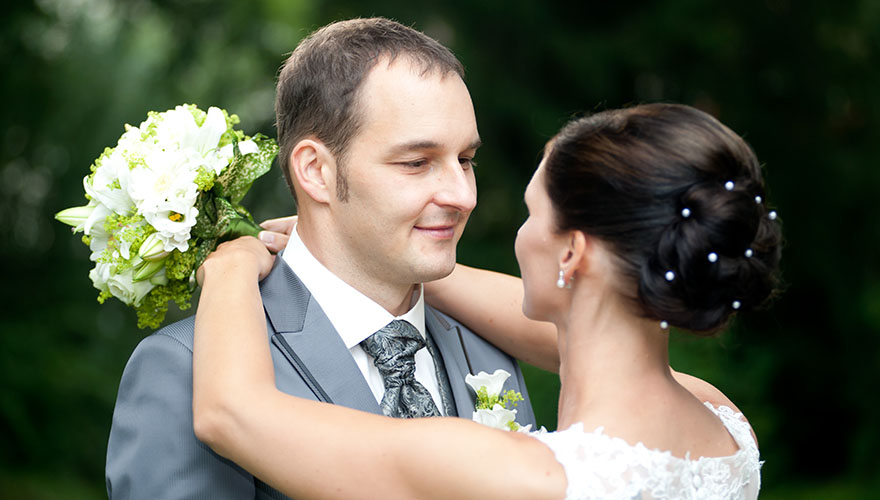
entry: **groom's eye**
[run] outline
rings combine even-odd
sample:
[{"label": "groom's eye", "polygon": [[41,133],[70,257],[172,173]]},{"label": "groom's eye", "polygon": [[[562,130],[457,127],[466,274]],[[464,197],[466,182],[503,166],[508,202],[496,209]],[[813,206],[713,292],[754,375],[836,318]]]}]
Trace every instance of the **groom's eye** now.
[{"label": "groom's eye", "polygon": [[424,166],[427,164],[427,160],[423,159],[418,160],[403,162],[401,164],[408,167],[415,168],[419,168]]},{"label": "groom's eye", "polygon": [[477,167],[477,162],[472,158],[467,157],[463,157],[458,159],[463,168],[466,170]]}]

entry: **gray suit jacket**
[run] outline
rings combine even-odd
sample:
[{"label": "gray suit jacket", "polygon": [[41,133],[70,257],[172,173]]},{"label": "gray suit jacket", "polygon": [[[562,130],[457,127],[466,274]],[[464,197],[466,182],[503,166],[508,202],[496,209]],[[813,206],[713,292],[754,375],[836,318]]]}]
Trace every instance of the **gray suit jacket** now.
[{"label": "gray suit jacket", "polygon": [[[192,353],[194,321],[192,317],[168,326],[145,338],[135,349],[122,375],[108,445],[106,469],[106,484],[110,499],[282,499],[286,497],[253,477],[234,463],[219,456],[195,438],[192,419]],[[290,268],[279,257],[272,272],[260,285],[278,388],[287,393],[313,400],[324,401],[381,415],[379,406],[349,352],[322,310]],[[520,391],[526,399],[518,405],[517,421],[522,424],[534,424],[533,412],[521,371],[515,361],[448,316],[428,307],[426,311],[426,328],[436,343],[446,368],[459,415],[469,419],[474,407],[474,396],[464,382],[465,374],[502,368],[512,373],[504,388]]]}]

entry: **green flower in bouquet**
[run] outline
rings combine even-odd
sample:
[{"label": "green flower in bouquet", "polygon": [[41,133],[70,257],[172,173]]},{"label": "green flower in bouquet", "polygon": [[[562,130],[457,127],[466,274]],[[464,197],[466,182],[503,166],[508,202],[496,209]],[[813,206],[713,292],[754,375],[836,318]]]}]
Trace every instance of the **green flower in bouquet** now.
[{"label": "green flower in bouquet", "polygon": [[221,241],[245,235],[257,235],[260,229],[240,202],[256,178],[268,171],[277,152],[275,141],[260,134],[250,138],[234,127],[240,119],[215,106],[203,111],[193,105],[186,104],[161,113],[150,111],[146,120],[137,127],[127,125],[115,147],[106,149],[96,160],[83,182],[89,204],[60,211],[55,218],[72,226],[75,233],[84,232],[83,242],[89,246],[95,267],[88,273],[99,294],[99,303],[113,296],[136,309],[140,328],[157,328],[164,320],[170,301],[174,300],[181,309],[189,308],[194,286],[194,272]]}]

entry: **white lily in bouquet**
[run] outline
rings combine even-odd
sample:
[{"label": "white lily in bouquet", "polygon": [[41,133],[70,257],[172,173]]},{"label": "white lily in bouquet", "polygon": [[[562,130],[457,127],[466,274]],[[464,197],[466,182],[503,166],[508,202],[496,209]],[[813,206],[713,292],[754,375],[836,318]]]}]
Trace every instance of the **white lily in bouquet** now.
[{"label": "white lily in bouquet", "polygon": [[215,106],[203,111],[193,105],[185,104],[161,113],[151,111],[138,128],[127,124],[115,147],[106,149],[96,160],[83,182],[88,205],[61,210],[55,218],[73,227],[73,233],[84,232],[83,241],[91,250],[90,260],[96,264],[88,275],[99,292],[98,302],[114,297],[136,309],[139,327],[157,328],[164,319],[170,301],[174,300],[182,310],[188,308],[195,287],[194,272],[221,241],[245,235],[257,235],[260,229],[240,202],[256,178],[268,171],[277,152],[275,141],[260,134],[250,138],[234,128],[240,119]]}]

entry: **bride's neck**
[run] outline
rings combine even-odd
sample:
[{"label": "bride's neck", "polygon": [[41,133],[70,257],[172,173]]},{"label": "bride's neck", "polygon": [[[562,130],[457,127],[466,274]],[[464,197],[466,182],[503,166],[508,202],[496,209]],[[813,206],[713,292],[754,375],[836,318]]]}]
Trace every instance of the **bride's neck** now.
[{"label": "bride's neck", "polygon": [[563,429],[576,422],[587,420],[591,412],[619,408],[630,408],[645,394],[674,384],[669,368],[667,331],[661,330],[658,322],[636,316],[617,293],[609,293],[602,297],[590,296],[590,290],[575,288],[573,292],[570,308],[559,323],[560,377],[562,385],[560,397],[558,428]]}]

